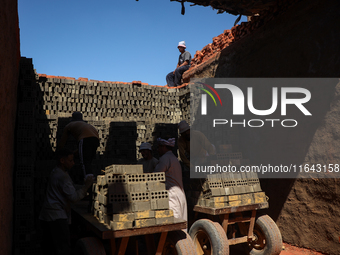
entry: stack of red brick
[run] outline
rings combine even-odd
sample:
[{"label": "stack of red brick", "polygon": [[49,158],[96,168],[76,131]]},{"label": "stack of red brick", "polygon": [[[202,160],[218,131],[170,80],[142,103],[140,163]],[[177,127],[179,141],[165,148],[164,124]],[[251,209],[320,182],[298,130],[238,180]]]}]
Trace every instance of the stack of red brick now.
[{"label": "stack of red brick", "polygon": [[207,45],[201,50],[196,52],[192,60],[190,70],[205,62],[216,54],[224,49],[234,42],[238,40],[251,33],[252,31],[265,24],[280,14],[284,13],[286,9],[291,7],[293,3],[294,3],[300,0],[280,0],[276,5],[267,10],[263,11],[257,15],[251,17],[251,21],[247,22],[243,22],[239,25],[235,26],[229,30],[225,30],[223,33],[218,36],[213,38],[213,42]]}]

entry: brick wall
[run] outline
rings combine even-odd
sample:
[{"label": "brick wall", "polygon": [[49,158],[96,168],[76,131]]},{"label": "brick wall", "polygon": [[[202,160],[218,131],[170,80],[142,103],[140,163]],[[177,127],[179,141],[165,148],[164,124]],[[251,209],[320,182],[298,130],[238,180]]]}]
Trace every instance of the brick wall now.
[{"label": "brick wall", "polygon": [[[18,93],[18,104],[16,138],[16,157],[14,194],[15,198],[14,215],[15,254],[22,254],[39,253],[40,232],[37,226],[38,215],[44,196],[48,176],[55,164],[54,160],[54,153],[64,127],[69,123],[73,111],[79,111],[83,113],[84,120],[91,124],[99,131],[100,143],[93,165],[94,169],[98,173],[107,166],[113,164],[134,164],[141,156],[138,149],[142,142],[153,142],[157,137],[167,135],[178,137],[177,123],[184,119],[188,119],[189,105],[189,88],[171,89],[160,86],[152,86],[136,81],[130,83],[95,81],[82,78],[76,79],[68,77],[60,77],[38,74],[34,70],[31,58],[21,58],[21,63]],[[80,168],[76,168],[73,179],[80,182],[81,178]],[[76,149],[76,142],[71,138],[66,146]],[[154,147],[154,156],[158,156]]]}]

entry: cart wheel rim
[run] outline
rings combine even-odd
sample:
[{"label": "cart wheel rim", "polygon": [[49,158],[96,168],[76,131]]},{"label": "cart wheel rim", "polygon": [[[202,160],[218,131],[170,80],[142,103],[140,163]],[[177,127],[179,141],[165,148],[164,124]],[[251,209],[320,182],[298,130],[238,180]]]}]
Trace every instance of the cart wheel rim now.
[{"label": "cart wheel rim", "polygon": [[249,243],[249,247],[258,250],[263,250],[265,248],[266,244],[265,236],[263,232],[255,228],[253,232],[254,240]]},{"label": "cart wheel rim", "polygon": [[211,241],[208,235],[205,231],[201,230],[199,230],[196,234],[193,241],[196,248],[197,254],[202,255],[209,255],[213,254],[213,248],[211,244]]}]

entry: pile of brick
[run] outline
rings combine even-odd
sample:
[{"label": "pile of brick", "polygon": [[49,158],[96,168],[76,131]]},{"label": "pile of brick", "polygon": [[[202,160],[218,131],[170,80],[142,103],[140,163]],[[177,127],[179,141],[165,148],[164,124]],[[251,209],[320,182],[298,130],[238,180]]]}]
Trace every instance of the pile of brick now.
[{"label": "pile of brick", "polygon": [[[222,144],[217,147],[219,152],[216,155],[216,159],[210,161],[209,165],[214,166],[229,166],[229,172],[212,174],[208,174],[206,179],[190,180],[191,185],[185,187],[189,206],[193,206],[198,205],[206,207],[217,208],[263,203],[267,201],[265,193],[261,189],[260,183],[256,173],[240,173],[240,166],[246,166],[250,164],[248,159],[244,159],[241,152],[233,152],[233,148],[232,144]],[[231,167],[233,167],[234,172],[230,171]],[[239,141],[235,141],[236,145]]]},{"label": "pile of brick", "polygon": [[[188,73],[193,73],[189,71],[195,69],[199,65],[214,57],[218,53],[236,41],[244,37],[263,25],[269,22],[277,16],[282,14],[295,3],[299,0],[284,0],[280,1],[276,1],[275,4],[261,11],[255,14],[257,15],[252,14],[249,22],[241,22],[241,24],[235,26],[228,30],[226,30],[221,34],[213,38],[213,42],[207,45],[201,50],[196,52],[191,62],[191,66]],[[184,75],[185,78],[188,75]]]},{"label": "pile of brick", "polygon": [[[17,115],[16,144],[15,156],[16,160],[15,164],[14,189],[14,203],[13,207],[14,211],[14,236],[13,240],[14,254],[20,253],[24,253],[28,254],[35,251],[35,247],[37,240],[36,232],[34,236],[36,223],[35,212],[34,176],[36,151],[35,132],[36,128],[34,108],[30,107],[35,104],[35,98],[30,93],[30,89],[34,83],[30,78],[34,78],[34,72],[31,61],[25,59],[21,59],[21,63],[20,75],[21,81],[19,85],[18,96],[21,100],[18,102]],[[30,245],[26,244],[30,241]]]},{"label": "pile of brick", "polygon": [[202,206],[216,208],[247,205],[254,204],[263,203],[267,201],[265,194],[261,189],[259,180],[256,173],[224,173],[220,174],[207,175],[209,176],[205,181],[202,186],[202,190],[199,195],[197,204]]},{"label": "pile of brick", "polygon": [[93,200],[94,216],[98,218],[99,222],[106,224],[113,230],[119,230],[146,227],[162,224],[174,223],[173,211],[169,209],[169,199],[168,192],[165,188],[165,177],[164,173],[148,173],[144,175],[142,165],[112,165],[105,168],[105,175],[101,175],[97,176],[97,183],[93,185]]},{"label": "pile of brick", "polygon": [[[159,86],[153,86],[137,81],[128,83],[118,82],[95,81],[84,78],[76,79],[69,77],[38,75],[34,69],[32,59],[21,57],[18,91],[17,126],[16,133],[16,154],[14,188],[14,254],[39,254],[40,237],[37,229],[38,223],[38,217],[45,194],[45,190],[50,171],[55,167],[54,153],[64,128],[69,122],[73,111],[83,111],[84,119],[99,131],[100,143],[93,165],[94,172],[98,173],[107,166],[113,164],[134,164],[141,156],[138,149],[142,142],[154,141],[157,136],[169,134],[175,137],[177,136],[177,123],[183,119],[188,119],[190,112],[190,93],[189,88],[175,89],[169,89]],[[76,183],[83,180],[80,167],[77,166],[71,174],[73,179]],[[77,149],[77,142],[70,137],[66,147]]]}]

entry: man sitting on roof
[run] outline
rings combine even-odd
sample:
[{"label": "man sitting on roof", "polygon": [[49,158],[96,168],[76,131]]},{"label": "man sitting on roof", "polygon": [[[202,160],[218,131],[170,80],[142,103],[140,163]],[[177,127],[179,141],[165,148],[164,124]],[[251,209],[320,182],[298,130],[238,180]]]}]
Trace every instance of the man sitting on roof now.
[{"label": "man sitting on roof", "polygon": [[184,50],[187,48],[186,47],[185,41],[181,41],[178,45],[178,48],[180,52],[178,63],[176,69],[172,72],[169,73],[166,77],[166,81],[168,86],[171,87],[176,87],[180,85],[181,85],[182,74],[190,68],[191,59],[191,55],[188,51]]}]

